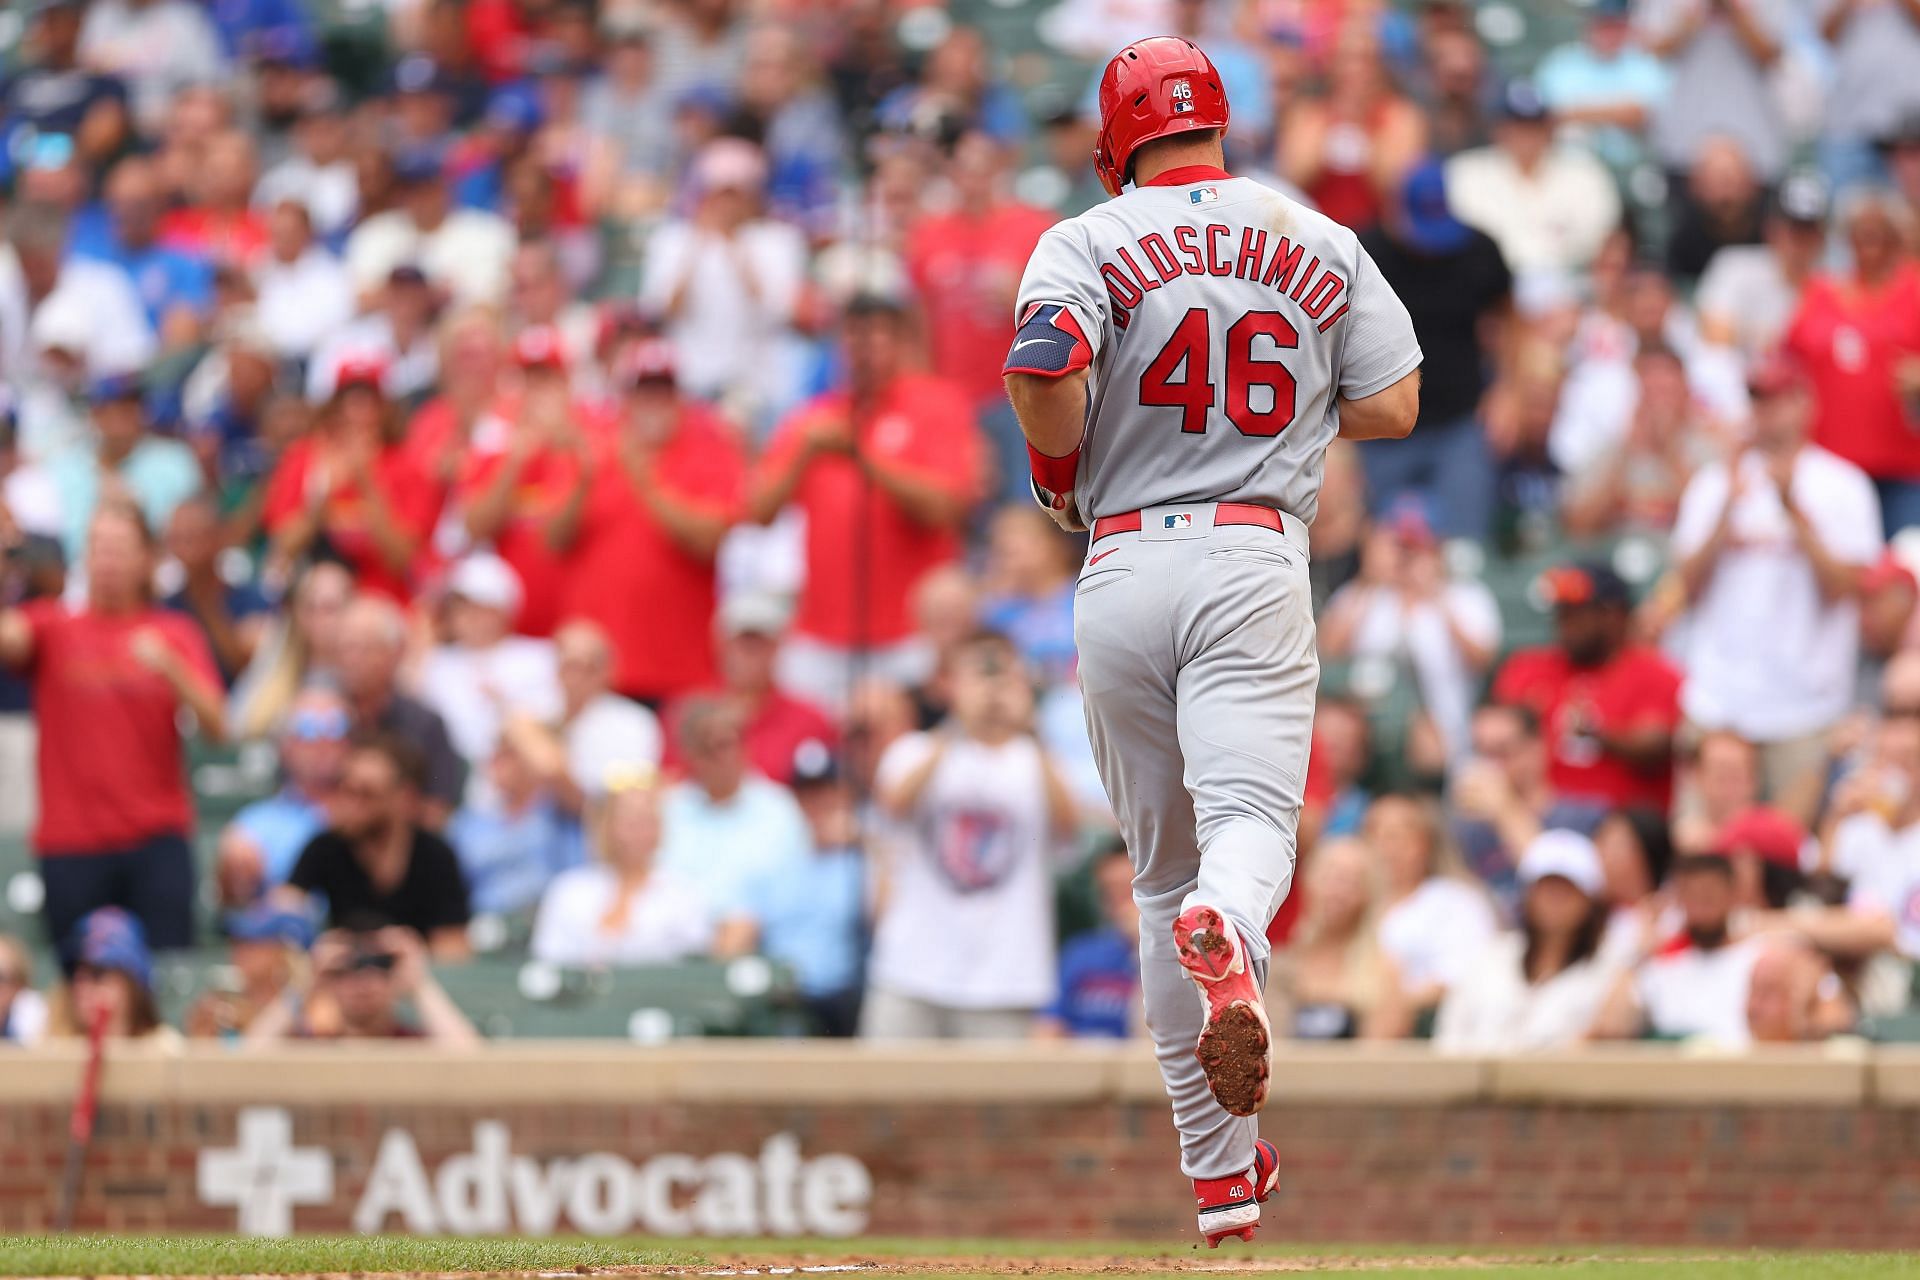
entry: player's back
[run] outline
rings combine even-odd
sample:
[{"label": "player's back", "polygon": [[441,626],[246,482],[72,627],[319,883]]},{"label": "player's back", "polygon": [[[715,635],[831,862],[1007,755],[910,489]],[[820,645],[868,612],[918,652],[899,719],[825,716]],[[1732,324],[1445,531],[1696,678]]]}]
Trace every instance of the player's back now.
[{"label": "player's back", "polygon": [[1166,175],[1173,183],[1141,186],[1049,231],[1034,254],[1021,290],[1022,313],[1041,302],[1067,303],[1094,346],[1091,411],[1076,491],[1088,518],[1177,502],[1232,501],[1262,504],[1312,521],[1317,504],[1324,451],[1337,432],[1336,399],[1371,395],[1413,370],[1420,358],[1403,308],[1349,229],[1252,180],[1187,169]]}]

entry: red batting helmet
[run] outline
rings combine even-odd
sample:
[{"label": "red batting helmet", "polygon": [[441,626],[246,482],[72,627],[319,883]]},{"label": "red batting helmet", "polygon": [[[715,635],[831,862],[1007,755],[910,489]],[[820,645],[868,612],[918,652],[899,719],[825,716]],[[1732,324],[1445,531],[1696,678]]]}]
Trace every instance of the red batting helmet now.
[{"label": "red batting helmet", "polygon": [[1094,158],[1097,173],[1108,194],[1118,195],[1129,177],[1132,154],[1142,144],[1153,139],[1198,129],[1227,129],[1230,111],[1218,72],[1208,57],[1197,45],[1181,37],[1159,36],[1140,40],[1122,49],[1108,64],[1100,80],[1099,99],[1101,127]]}]

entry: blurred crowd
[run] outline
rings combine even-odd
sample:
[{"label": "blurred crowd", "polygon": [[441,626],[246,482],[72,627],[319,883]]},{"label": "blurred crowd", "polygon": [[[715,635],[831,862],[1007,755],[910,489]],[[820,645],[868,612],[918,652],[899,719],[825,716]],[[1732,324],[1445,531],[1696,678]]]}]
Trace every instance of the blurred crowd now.
[{"label": "blurred crowd", "polygon": [[[1456,0],[935,0],[28,0],[0,16],[0,665],[0,827],[29,850],[7,893],[40,930],[0,940],[0,1040],[81,1033],[474,1040],[475,1027],[435,977],[483,950],[571,972],[765,956],[820,1034],[913,1037],[1127,1036],[1137,1030],[1137,931],[1127,863],[1091,761],[1074,673],[1075,544],[1026,501],[1023,446],[999,384],[1017,281],[1041,232],[1093,203],[1091,74],[1127,38],[1172,30],[1206,46],[1233,102],[1229,160],[1351,225],[1411,311],[1426,357],[1421,422],[1409,441],[1334,447],[1313,540],[1323,679],[1294,892],[1276,922],[1275,1023],[1298,1038],[1431,1036],[1444,1051],[1507,1052],[1642,1035],[1743,1045],[1875,1031],[1911,1007],[1920,916],[1920,6],[1912,0],[1591,0],[1550,48],[1515,42],[1511,8]],[[233,746],[266,765],[266,794],[210,823],[187,764]],[[156,953],[212,956],[224,975],[170,1028],[154,1001]]]}]

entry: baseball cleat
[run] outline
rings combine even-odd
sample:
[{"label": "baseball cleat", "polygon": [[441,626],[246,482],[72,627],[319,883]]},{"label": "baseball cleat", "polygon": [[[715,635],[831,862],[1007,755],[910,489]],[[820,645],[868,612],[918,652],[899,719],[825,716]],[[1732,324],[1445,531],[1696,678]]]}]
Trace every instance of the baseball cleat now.
[{"label": "baseball cleat", "polygon": [[1243,1173],[1220,1179],[1194,1179],[1198,1214],[1198,1227],[1209,1248],[1217,1248],[1222,1240],[1235,1237],[1250,1243],[1254,1238],[1259,1219],[1259,1204],[1267,1200],[1278,1186],[1278,1162],[1276,1149],[1266,1140],[1256,1140],[1254,1165]]},{"label": "baseball cleat", "polygon": [[1207,1003],[1207,1015],[1195,1052],[1216,1101],[1230,1114],[1244,1117],[1258,1113],[1268,1094],[1270,1022],[1238,932],[1217,909],[1202,905],[1190,908],[1175,919],[1173,930],[1179,962],[1198,986]]}]

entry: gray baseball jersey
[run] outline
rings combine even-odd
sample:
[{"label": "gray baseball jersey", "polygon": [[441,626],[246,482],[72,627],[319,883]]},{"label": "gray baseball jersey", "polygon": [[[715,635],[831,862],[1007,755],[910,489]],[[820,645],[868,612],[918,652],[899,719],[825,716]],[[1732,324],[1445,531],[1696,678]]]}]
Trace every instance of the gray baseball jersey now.
[{"label": "gray baseball jersey", "polygon": [[[1325,449],[1338,432],[1337,397],[1363,398],[1391,385],[1418,366],[1421,356],[1408,313],[1350,229],[1249,178],[1204,178],[1188,184],[1138,187],[1048,231],[1027,263],[1016,314],[1023,328],[1051,305],[1066,308],[1092,352],[1092,400],[1076,488],[1081,512],[1089,519],[1172,502],[1234,501],[1274,507],[1310,523],[1316,511]],[[1024,332],[1010,357],[1010,366],[1022,360],[1021,344]]]}]

